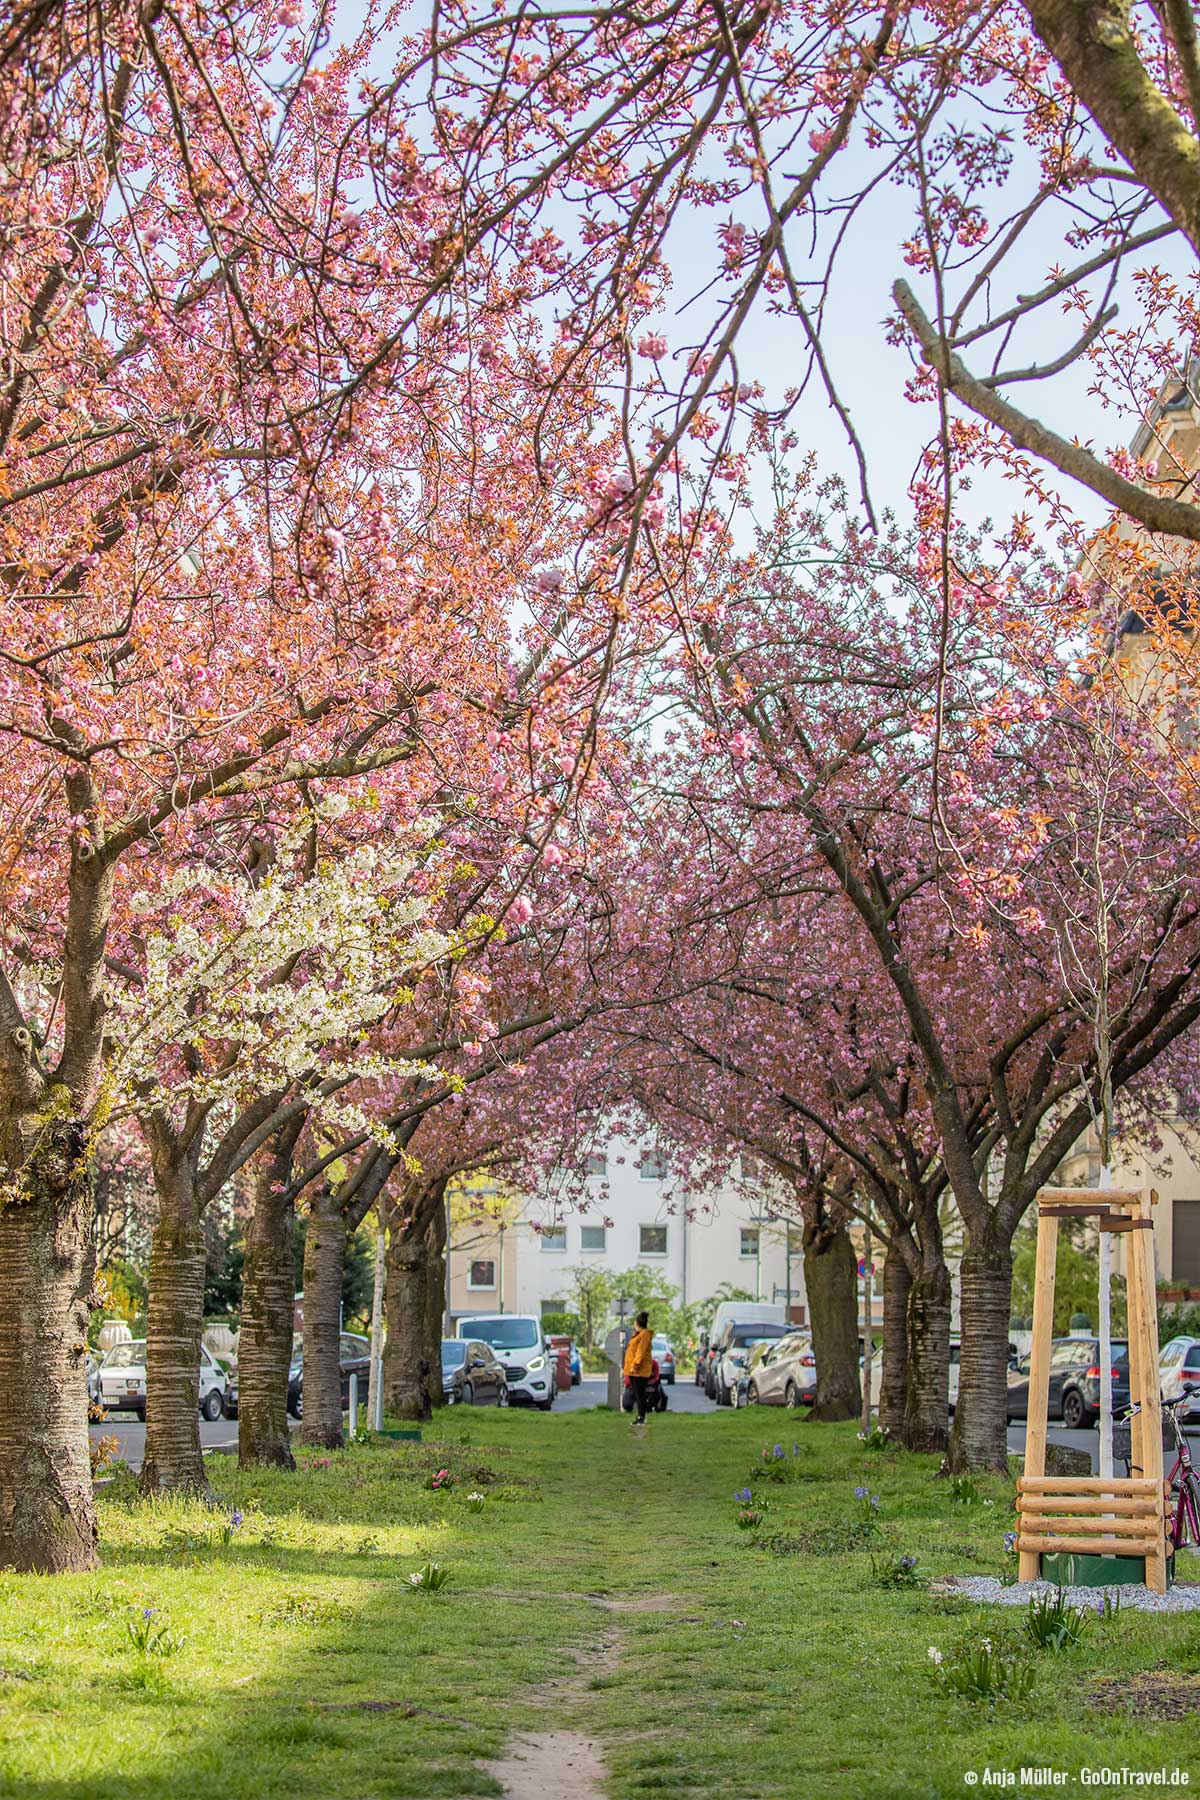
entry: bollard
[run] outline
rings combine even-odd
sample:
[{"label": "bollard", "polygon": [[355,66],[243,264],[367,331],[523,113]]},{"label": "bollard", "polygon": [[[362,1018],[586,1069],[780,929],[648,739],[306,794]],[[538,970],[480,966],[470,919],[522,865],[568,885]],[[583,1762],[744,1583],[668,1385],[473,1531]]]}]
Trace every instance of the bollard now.
[{"label": "bollard", "polygon": [[358,1395],[358,1377],[357,1372],[352,1372],[349,1377],[349,1415],[348,1436],[352,1441],[357,1435]]}]

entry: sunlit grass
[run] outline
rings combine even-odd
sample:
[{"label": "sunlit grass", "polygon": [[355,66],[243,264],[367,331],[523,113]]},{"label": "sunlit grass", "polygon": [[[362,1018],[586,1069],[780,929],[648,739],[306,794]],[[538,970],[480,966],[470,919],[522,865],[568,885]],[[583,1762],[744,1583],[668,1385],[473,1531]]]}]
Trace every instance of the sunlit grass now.
[{"label": "sunlit grass", "polygon": [[[1155,1666],[1185,1674],[1200,1671],[1200,1621],[1133,1615],[1089,1625],[1079,1645],[1039,1658],[1012,1614],[931,1596],[925,1581],[942,1573],[1002,1572],[1013,1489],[1002,1477],[982,1479],[966,1503],[955,1502],[931,1459],[865,1451],[851,1429],[795,1425],[767,1412],[658,1417],[640,1442],[624,1420],[602,1411],[544,1417],[477,1412],[442,1416],[437,1443],[368,1443],[335,1457],[304,1455],[301,1472],[242,1475],[227,1458],[210,1459],[218,1507],[173,1499],[146,1505],[122,1479],[101,1497],[103,1570],[57,1581],[0,1573],[0,1794],[40,1800],[294,1800],[384,1800],[384,1796],[482,1796],[497,1791],[479,1769],[515,1729],[577,1723],[605,1743],[612,1800],[650,1794],[737,1800],[884,1800],[962,1795],[966,1768],[1196,1765],[1194,1722],[1146,1720],[1088,1706],[1096,1681]],[[927,1648],[951,1649],[984,1633],[1036,1661],[1029,1699],[982,1704],[956,1699],[934,1680]],[[768,1508],[758,1531],[737,1530],[735,1494],[749,1483]],[[919,1558],[920,1587],[881,1584],[877,1571],[905,1553]],[[759,1451],[787,1432],[788,1480],[763,1480]],[[139,1654],[128,1627],[150,1610],[169,1648]],[[440,1593],[412,1593],[408,1577],[431,1560],[453,1572]],[[456,1475],[450,1492],[432,1492],[428,1478],[441,1465]],[[567,1673],[570,1690],[538,1691]]]}]

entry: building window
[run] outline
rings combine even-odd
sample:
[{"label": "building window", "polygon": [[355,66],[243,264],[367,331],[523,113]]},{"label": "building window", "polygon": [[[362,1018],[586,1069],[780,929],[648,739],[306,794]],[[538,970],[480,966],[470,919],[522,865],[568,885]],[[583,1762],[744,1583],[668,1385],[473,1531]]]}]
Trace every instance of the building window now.
[{"label": "building window", "polygon": [[639,1160],[639,1175],[644,1180],[663,1180],[666,1175],[666,1162],[661,1152],[655,1149],[644,1149]]},{"label": "building window", "polygon": [[603,1252],[606,1248],[606,1228],[602,1225],[581,1225],[580,1244],[581,1251],[588,1252]]},{"label": "building window", "polygon": [[1172,1276],[1174,1280],[1189,1286],[1200,1285],[1200,1200],[1175,1200],[1173,1208]]},{"label": "building window", "polygon": [[665,1256],[667,1252],[667,1227],[663,1225],[641,1225],[640,1230],[640,1254],[644,1256]]},{"label": "building window", "polygon": [[542,1299],[540,1309],[542,1319],[563,1313],[567,1310],[566,1302],[561,1299]]},{"label": "building window", "polygon": [[479,1259],[470,1262],[468,1270],[468,1289],[494,1289],[496,1285],[496,1265],[493,1259]]},{"label": "building window", "polygon": [[605,1177],[607,1170],[607,1156],[605,1151],[594,1151],[587,1154],[585,1160],[585,1174],[590,1177]]},{"label": "building window", "polygon": [[757,1258],[759,1253],[760,1239],[759,1228],[741,1228],[739,1255],[744,1258]]},{"label": "building window", "polygon": [[545,1252],[565,1252],[567,1248],[567,1235],[566,1226],[544,1229],[540,1235],[541,1249]]}]

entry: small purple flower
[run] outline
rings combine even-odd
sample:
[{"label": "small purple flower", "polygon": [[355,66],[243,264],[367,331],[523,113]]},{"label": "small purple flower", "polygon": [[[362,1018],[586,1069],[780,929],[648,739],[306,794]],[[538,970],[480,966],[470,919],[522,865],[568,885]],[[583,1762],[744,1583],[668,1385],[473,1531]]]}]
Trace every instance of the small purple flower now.
[{"label": "small purple flower", "polygon": [[916,1567],[917,1558],[913,1555],[905,1555],[900,1558],[899,1566],[902,1570],[909,1571]]},{"label": "small purple flower", "polygon": [[1003,1541],[1005,1552],[1010,1554],[1015,1551],[1017,1543],[1017,1534],[1013,1531],[1005,1532]]},{"label": "small purple flower", "polygon": [[735,1492],[735,1500],[744,1503],[749,1503],[752,1498],[752,1491],[749,1486]]},{"label": "small purple flower", "polygon": [[774,1459],[778,1460],[784,1458],[785,1454],[782,1444],[775,1444],[773,1451]]},{"label": "small purple flower", "polygon": [[854,1498],[861,1500],[866,1500],[869,1496],[869,1491],[867,1487],[863,1486],[857,1486],[854,1490]]},{"label": "small purple flower", "polygon": [[794,1443],[792,1447],[792,1455],[794,1457],[800,1454],[800,1446],[798,1443]]},{"label": "small purple flower", "polygon": [[879,1506],[879,1501],[878,1497],[874,1495],[869,1495],[869,1504],[872,1509],[878,1510]]},{"label": "small purple flower", "polygon": [[242,1511],[236,1509],[231,1512],[230,1519],[230,1528],[236,1530],[242,1525],[244,1516]]},{"label": "small purple flower", "polygon": [[145,1607],[143,1610],[143,1618],[148,1621],[156,1615],[157,1609],[152,1607]]}]

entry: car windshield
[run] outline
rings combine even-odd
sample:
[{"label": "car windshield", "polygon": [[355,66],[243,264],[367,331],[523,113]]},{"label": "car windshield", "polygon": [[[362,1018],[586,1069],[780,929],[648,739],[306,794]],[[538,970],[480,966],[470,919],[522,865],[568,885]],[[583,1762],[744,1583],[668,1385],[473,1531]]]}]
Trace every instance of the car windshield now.
[{"label": "car windshield", "polygon": [[656,1353],[664,1353],[670,1349],[670,1343],[667,1338],[660,1336],[655,1336],[652,1341],[652,1350]]},{"label": "car windshield", "polygon": [[144,1367],[146,1358],[146,1341],[130,1341],[115,1346],[106,1353],[102,1366],[106,1368],[119,1367]]},{"label": "car windshield", "polygon": [[470,1320],[470,1335],[479,1338],[498,1349],[521,1349],[532,1348],[538,1344],[540,1334],[538,1325],[533,1319],[516,1317],[499,1317]]},{"label": "car windshield", "polygon": [[735,1328],[731,1336],[731,1347],[743,1348],[758,1343],[770,1341],[787,1335],[787,1328],[781,1325],[775,1326],[758,1324]]},{"label": "car windshield", "polygon": [[443,1340],[441,1351],[441,1359],[443,1368],[452,1368],[460,1366],[465,1360],[467,1352],[466,1342],[458,1340]]}]

